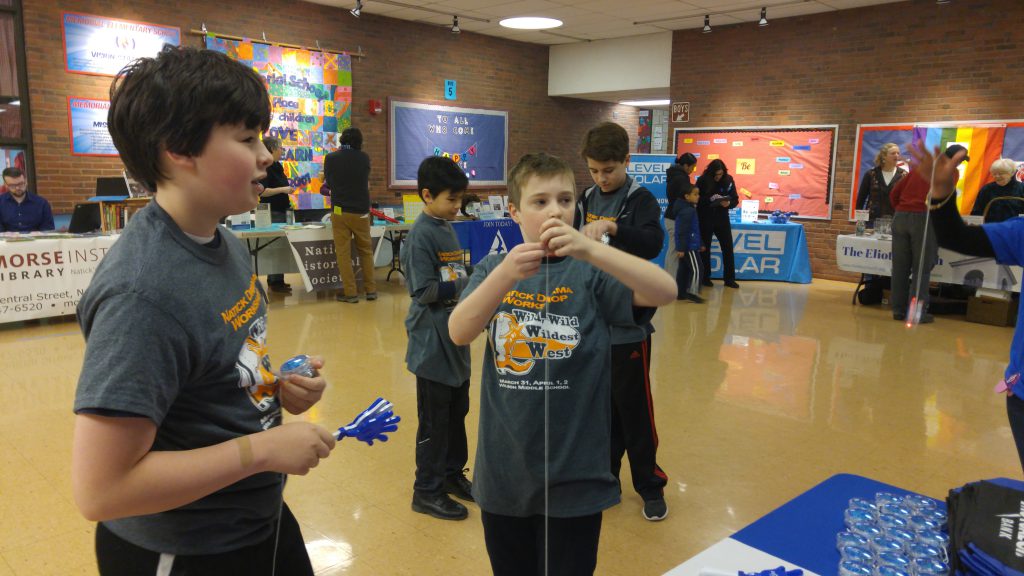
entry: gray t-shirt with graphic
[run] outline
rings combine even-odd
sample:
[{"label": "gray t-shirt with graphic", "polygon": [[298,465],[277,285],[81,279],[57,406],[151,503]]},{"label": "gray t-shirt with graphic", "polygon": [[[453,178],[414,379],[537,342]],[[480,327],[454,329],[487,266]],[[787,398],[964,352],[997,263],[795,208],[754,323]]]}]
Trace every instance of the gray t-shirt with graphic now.
[{"label": "gray t-shirt with graphic", "polygon": [[[610,325],[632,326],[648,317],[650,309],[633,309],[631,291],[618,280],[582,261],[568,258],[543,264],[537,274],[516,284],[504,297],[489,323],[481,383],[480,417],[473,492],[479,507],[494,514],[522,517],[545,513],[545,395],[548,402],[548,516],[575,517],[597,513],[619,502],[619,487],[610,470]],[[467,297],[506,256],[490,255],[477,265],[463,296]]]},{"label": "gray t-shirt with graphic", "polygon": [[[76,311],[87,344],[74,405],[75,413],[136,415],[150,419],[158,427],[151,451],[183,451],[212,445],[280,425],[281,417],[276,381],[266,349],[267,320],[265,295],[253,271],[248,251],[232,234],[221,227],[212,243],[203,246],[188,238],[155,201],[137,213],[100,264]],[[271,536],[281,497],[282,481],[279,473],[256,474],[189,504],[170,511],[103,522],[116,535],[150,551],[174,554],[214,554],[255,544]]]},{"label": "gray t-shirt with graphic", "polygon": [[417,376],[453,387],[459,387],[470,378],[470,346],[456,346],[451,340],[448,329],[448,319],[462,291],[468,282],[463,253],[454,230],[449,222],[421,212],[402,246],[401,259],[406,275],[406,284],[412,299],[405,323],[408,337],[406,358],[407,368]]}]

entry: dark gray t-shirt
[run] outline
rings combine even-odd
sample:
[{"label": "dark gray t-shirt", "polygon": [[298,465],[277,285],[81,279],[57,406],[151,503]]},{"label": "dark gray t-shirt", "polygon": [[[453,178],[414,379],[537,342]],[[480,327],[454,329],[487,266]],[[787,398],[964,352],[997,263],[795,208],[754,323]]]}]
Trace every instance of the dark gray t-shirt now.
[{"label": "dark gray t-shirt", "polygon": [[[568,258],[543,264],[539,273],[518,283],[505,296],[488,325],[486,354],[483,363],[478,444],[474,473],[473,495],[483,511],[520,518],[545,513],[545,394],[548,400],[549,422],[548,516],[575,517],[597,513],[619,502],[619,487],[610,470],[610,325],[636,325],[631,293],[620,281],[582,261]],[[476,267],[464,294],[466,298],[504,258],[505,254],[488,256]],[[636,309],[641,315],[652,309]]]},{"label": "dark gray t-shirt", "polygon": [[[280,425],[281,415],[276,382],[266,350],[267,321],[265,295],[253,272],[248,251],[231,233],[219,228],[215,242],[203,246],[188,238],[155,201],[137,213],[100,264],[76,311],[87,344],[75,401],[74,412],[115,411],[148,418],[158,425],[152,451],[188,450],[208,446]],[[262,541],[271,536],[281,497],[281,476],[275,472],[253,475],[192,503],[170,511],[103,522],[116,535],[150,551],[174,554],[210,554],[230,551]]]},{"label": "dark gray t-shirt", "polygon": [[[406,360],[407,368],[417,376],[454,387],[460,386],[470,378],[470,346],[455,346],[451,340],[448,329],[448,320],[451,312],[458,301],[458,295],[468,282],[463,253],[454,230],[449,222],[421,212],[403,245],[401,256],[403,268],[406,272],[406,284],[412,299],[405,323],[408,337]],[[454,290],[446,295],[440,284],[445,282],[454,282]]]}]

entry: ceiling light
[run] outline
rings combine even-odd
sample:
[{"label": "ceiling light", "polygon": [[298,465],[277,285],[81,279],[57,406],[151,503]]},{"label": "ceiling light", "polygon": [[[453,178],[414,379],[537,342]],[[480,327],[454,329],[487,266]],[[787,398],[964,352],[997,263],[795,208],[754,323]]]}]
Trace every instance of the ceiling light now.
[{"label": "ceiling light", "polygon": [[349,11],[354,17],[359,18],[361,14],[361,10],[363,6],[362,0],[356,0],[356,7]]},{"label": "ceiling light", "polygon": [[666,106],[670,103],[670,99],[652,99],[650,100],[627,100],[621,101],[618,103],[622,105],[635,106]]},{"label": "ceiling light", "polygon": [[458,17],[459,16],[455,15],[453,17],[453,23],[451,29],[451,33],[454,34],[460,34],[461,30],[459,26],[459,22]]},{"label": "ceiling light", "polygon": [[766,8],[762,6],[760,14],[760,19],[758,23],[759,27],[765,27],[769,25],[768,21],[766,17]]},{"label": "ceiling light", "polygon": [[508,28],[530,30],[538,30],[554,28],[562,26],[563,22],[557,19],[542,17],[516,17],[512,18],[507,18],[499,21],[500,26]]},{"label": "ceiling light", "polygon": [[704,20],[704,24],[702,32],[706,34],[707,33],[711,33],[712,29],[710,25],[710,20],[709,15],[705,15]]}]

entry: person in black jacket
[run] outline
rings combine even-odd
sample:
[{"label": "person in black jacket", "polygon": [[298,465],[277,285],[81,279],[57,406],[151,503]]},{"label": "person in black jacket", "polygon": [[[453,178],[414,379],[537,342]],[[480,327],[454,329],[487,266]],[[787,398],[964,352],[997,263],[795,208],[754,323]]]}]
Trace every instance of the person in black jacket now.
[{"label": "person in black jacket", "polygon": [[[687,152],[678,156],[674,164],[666,169],[666,191],[667,203],[664,215],[664,221],[666,236],[670,239],[675,238],[675,224],[676,218],[675,209],[677,200],[682,200],[692,187],[690,176],[696,169],[697,159],[692,153]],[[675,277],[679,259],[674,250],[670,248],[666,253],[664,269]]]},{"label": "person in black jacket", "polygon": [[[595,184],[584,192],[578,200],[575,224],[587,237],[605,242],[630,254],[649,260],[657,257],[663,246],[664,232],[660,222],[661,210],[653,194],[626,174],[629,161],[629,137],[624,128],[615,123],[603,123],[591,129],[586,135],[581,153]],[[611,336],[612,425],[611,436],[611,471],[618,478],[623,455],[628,454],[634,488],[644,501],[643,517],[651,521],[661,520],[668,516],[663,487],[667,484],[667,476],[656,461],[658,443],[649,378],[652,325],[648,322],[645,326],[632,329],[613,327]]]},{"label": "person in black jacket", "polygon": [[[270,203],[272,222],[285,222],[287,211],[292,209],[289,196],[294,191],[287,178],[280,160],[283,153],[283,148],[279,138],[267,136],[263,138],[263,143],[267,150],[272,154],[274,161],[266,170],[267,176],[259,182],[263,188],[260,194],[260,201]],[[284,274],[270,274],[267,278],[269,290],[276,292],[290,292],[291,286],[284,282]]]},{"label": "person in black jacket", "polygon": [[[1016,217],[1024,212],[1024,186],[1015,177],[1017,170],[1016,164],[1012,159],[1001,158],[991,163],[990,174],[994,181],[983,186],[978,194],[970,214],[984,216],[986,223],[1000,222]],[[992,200],[1000,199],[993,204]]]},{"label": "person in black jacket", "polygon": [[869,210],[869,218],[872,223],[879,217],[894,217],[894,211],[890,201],[890,194],[893,188],[901,179],[907,175],[907,171],[897,166],[900,159],[899,145],[893,143],[883,144],[875,158],[875,165],[864,174],[857,193],[856,210]]},{"label": "person in black jacket", "polygon": [[359,128],[348,128],[342,132],[339,149],[327,155],[324,160],[324,169],[326,181],[331,193],[332,211],[331,218],[337,262],[342,279],[342,292],[335,298],[341,302],[358,303],[359,299],[351,256],[351,240],[355,240],[363,274],[365,295],[368,301],[377,299],[372,245],[370,230],[371,224],[369,187],[370,157],[361,150],[363,138]]},{"label": "person in black jacket", "polygon": [[708,248],[701,253],[703,273],[702,285],[713,286],[711,279],[710,247],[712,234],[718,239],[722,254],[724,284],[731,288],[740,288],[735,279],[735,267],[731,226],[729,218],[729,210],[736,207],[739,201],[735,183],[724,162],[718,158],[711,161],[697,180],[696,184],[700,189],[700,200],[698,204],[698,214],[703,246]]}]

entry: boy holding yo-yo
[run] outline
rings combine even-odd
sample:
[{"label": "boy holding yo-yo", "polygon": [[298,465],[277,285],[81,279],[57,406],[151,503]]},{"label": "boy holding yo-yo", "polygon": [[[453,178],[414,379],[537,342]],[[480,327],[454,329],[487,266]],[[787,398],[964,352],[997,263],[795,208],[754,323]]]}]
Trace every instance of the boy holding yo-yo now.
[{"label": "boy holding yo-yo", "polygon": [[[291,374],[279,380],[272,371],[266,345],[267,319],[266,294],[255,276],[246,246],[217,224],[224,216],[253,210],[259,200],[259,182],[273,159],[259,138],[270,124],[269,98],[261,78],[251,69],[214,51],[167,47],[154,58],[138,59],[124,69],[112,85],[108,127],[128,172],[155,193],[154,199],[133,218],[105,258],[76,309],[87,347],[76,394],[72,468],[73,497],[85,517],[97,521],[96,550],[100,574],[177,573],[228,574],[313,574],[297,521],[282,500],[282,474],[304,474],[330,453],[336,442],[330,431],[306,421],[282,423],[282,409],[300,415],[319,401],[327,384],[322,376]],[[322,368],[323,360],[312,358],[312,369]]]}]

